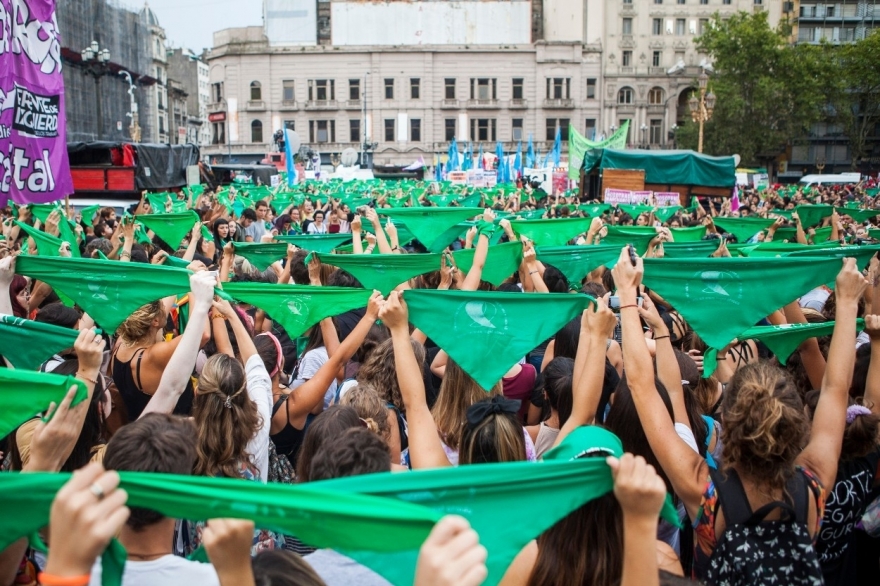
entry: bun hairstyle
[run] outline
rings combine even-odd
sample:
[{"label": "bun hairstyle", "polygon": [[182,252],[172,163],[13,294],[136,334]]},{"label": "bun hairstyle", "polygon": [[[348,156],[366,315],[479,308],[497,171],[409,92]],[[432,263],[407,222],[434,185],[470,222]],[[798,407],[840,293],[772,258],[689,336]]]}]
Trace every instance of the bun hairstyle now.
[{"label": "bun hairstyle", "polygon": [[[840,460],[849,461],[864,457],[875,450],[880,440],[880,419],[867,408],[858,404],[851,403],[847,410],[847,422],[844,432]],[[815,390],[808,392],[804,400],[811,419],[814,415],[821,391]]]},{"label": "bun hairstyle", "polygon": [[722,432],[723,450],[723,460],[726,466],[735,466],[740,473],[752,481],[772,489],[782,488],[794,472],[794,462],[804,447],[809,433],[809,422],[803,410],[803,403],[793,382],[786,372],[766,361],[760,361],[743,366],[735,372],[723,396],[722,408],[723,426]]},{"label": "bun hairstyle", "polygon": [[117,328],[117,333],[125,343],[130,344],[144,341],[150,335],[153,320],[161,316],[163,310],[160,299],[140,307],[135,311]]},{"label": "bun hairstyle", "polygon": [[345,393],[340,401],[340,405],[352,407],[370,431],[382,437],[386,442],[390,440],[391,429],[388,423],[388,410],[375,388],[371,385],[360,383],[358,385],[350,389]]}]

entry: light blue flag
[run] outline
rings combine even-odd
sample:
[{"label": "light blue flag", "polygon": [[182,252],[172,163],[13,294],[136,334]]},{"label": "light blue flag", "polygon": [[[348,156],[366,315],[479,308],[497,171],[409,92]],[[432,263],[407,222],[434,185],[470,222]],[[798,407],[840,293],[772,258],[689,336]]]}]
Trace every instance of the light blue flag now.
[{"label": "light blue flag", "polygon": [[449,160],[447,164],[447,171],[454,171],[460,168],[459,154],[456,140],[457,139],[453,138],[449,150]]},{"label": "light blue flag", "polygon": [[479,144],[478,165],[478,169],[482,170],[484,169],[483,152],[483,148],[481,143]]},{"label": "light blue flag", "polygon": [[559,126],[557,126],[552,155],[553,160],[554,164],[554,168],[558,168],[560,166],[561,154],[561,130]]},{"label": "light blue flag", "polygon": [[287,172],[287,182],[289,187],[296,185],[296,170],[294,162],[294,156],[291,147],[292,140],[291,139],[293,131],[289,129],[285,129],[284,131],[286,164]]},{"label": "light blue flag", "polygon": [[442,165],[438,158],[435,157],[435,181],[440,182],[443,180]]},{"label": "light blue flag", "polygon": [[528,139],[528,143],[526,155],[526,166],[529,168],[534,168],[536,159],[535,152],[532,140],[532,135],[530,134]]},{"label": "light blue flag", "polygon": [[504,156],[502,144],[499,140],[496,144],[496,155],[498,163],[497,164],[497,181],[499,184],[505,182],[504,163]]},{"label": "light blue flag", "polygon": [[472,143],[468,142],[467,146],[465,148],[462,166],[462,170],[465,171],[472,169],[472,160],[473,158]]},{"label": "light blue flag", "polygon": [[514,162],[514,169],[516,174],[516,178],[520,178],[523,174],[522,157],[522,144],[519,140],[517,147],[516,155]]}]

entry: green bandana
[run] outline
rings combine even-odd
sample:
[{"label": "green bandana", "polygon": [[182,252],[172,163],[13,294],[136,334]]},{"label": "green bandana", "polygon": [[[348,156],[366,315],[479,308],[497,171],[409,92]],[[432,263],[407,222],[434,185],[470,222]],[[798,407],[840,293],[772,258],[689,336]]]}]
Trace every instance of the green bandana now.
[{"label": "green bandana", "polygon": [[568,322],[584,310],[594,299],[586,295],[488,292],[467,291],[407,290],[403,295],[409,309],[410,321],[443,349],[484,389],[491,389],[511,367],[542,342],[552,337]]},{"label": "green bandana", "polygon": [[766,229],[776,221],[772,219],[745,217],[747,218],[717,217],[712,219],[716,226],[720,228],[724,231],[734,235],[739,243],[744,243],[760,232]]},{"label": "green bandana", "polygon": [[721,241],[716,239],[696,242],[667,242],[663,244],[664,254],[665,258],[707,258],[719,248]]},{"label": "green bandana", "polygon": [[171,192],[165,192],[161,193],[149,193],[145,195],[150,205],[151,209],[155,214],[160,214],[165,212],[167,202],[171,199],[172,203],[173,201]]},{"label": "green bandana", "polygon": [[669,206],[659,207],[655,210],[654,214],[656,218],[662,222],[668,222],[669,219],[681,210],[684,209],[679,205]]},{"label": "green bandana", "polygon": [[[31,226],[16,220],[15,224],[33,240],[36,246],[38,256],[55,257],[61,256],[59,250],[63,242],[60,238],[51,235],[45,232],[38,230]],[[71,249],[78,248],[75,243],[71,243]]]},{"label": "green bandana", "polygon": [[620,255],[621,246],[615,245],[585,245],[576,246],[537,247],[536,251],[538,260],[559,269],[566,277],[571,285],[579,285],[589,272],[603,265],[610,268],[615,265]]},{"label": "green bandana", "polygon": [[806,229],[819,223],[823,218],[831,216],[834,210],[833,206],[827,205],[800,205],[795,208],[802,226]]},{"label": "green bandana", "polygon": [[812,258],[794,259],[785,257],[776,258],[644,259],[644,282],[675,308],[710,347],[721,348],[760,320],[804,293],[834,279],[841,268],[840,260]]},{"label": "green bandana", "polygon": [[601,216],[603,214],[607,211],[611,209],[611,205],[607,204],[582,204],[577,206],[578,210],[582,211],[592,218]]},{"label": "green bandana", "polygon": [[[548,452],[541,463],[521,462],[477,464],[427,470],[415,470],[405,474],[374,474],[315,482],[315,487],[330,494],[352,492],[399,499],[425,506],[443,514],[458,514],[465,517],[480,537],[480,542],[488,551],[487,567],[490,572],[483,586],[493,586],[499,582],[510,564],[522,548],[567,515],[585,504],[610,492],[613,488],[613,480],[604,455],[620,456],[623,452],[620,441],[614,434],[595,426],[585,426],[573,431],[560,445]],[[418,550],[414,549],[393,559],[370,552],[346,550],[345,554],[374,569],[395,585],[404,586],[413,583]],[[660,515],[674,526],[681,525],[668,496]],[[522,507],[524,494],[542,501],[541,507]],[[512,523],[510,512],[514,510],[520,511]],[[586,454],[596,454],[592,457],[582,457]]]},{"label": "green bandana", "polygon": [[[482,273],[482,280],[489,282],[497,287],[518,270],[522,260],[522,242],[509,242],[489,247],[487,256]],[[476,248],[458,250],[453,254],[457,267],[465,274],[470,270],[473,263],[473,259]]]},{"label": "green bandana", "polygon": [[163,297],[189,290],[189,270],[140,263],[68,258],[22,257],[16,263],[16,272],[47,283],[59,292],[69,297],[86,312],[108,332],[115,332],[121,323],[139,307]]},{"label": "green bandana", "polygon": [[186,269],[193,261],[188,261],[182,258],[171,255],[167,255],[163,257],[163,264],[172,267],[178,268],[182,268]]},{"label": "green bandana", "polygon": [[288,245],[285,243],[250,243],[234,242],[234,247],[235,253],[244,257],[252,264],[261,271],[267,270],[273,263],[282,259],[286,258]]},{"label": "green bandana", "polygon": [[[2,368],[0,372],[0,437],[4,437],[16,429],[19,425],[47,409],[52,402],[59,404],[72,386],[76,386],[77,390],[71,406],[77,405],[88,397],[88,392],[84,383],[72,376],[65,376],[14,369]],[[12,508],[5,508],[10,503],[5,503],[3,518],[11,516]],[[0,530],[0,542],[6,537],[7,532]],[[9,543],[4,543],[0,547],[1,551]]]},{"label": "green bandana", "polygon": [[38,370],[41,364],[60,351],[73,347],[78,335],[77,330],[15,317],[10,315],[0,315],[0,353],[18,369]]},{"label": "green bandana", "polygon": [[377,210],[378,214],[402,221],[413,235],[431,252],[441,252],[456,236],[448,237],[449,231],[461,222],[483,213],[483,208],[385,208]]},{"label": "green bandana", "polygon": [[750,245],[744,247],[740,249],[745,256],[754,257],[768,257],[787,256],[796,252],[809,251],[815,254],[821,254],[821,251],[829,249],[835,249],[840,247],[839,243],[835,242],[819,245],[807,245],[794,242],[779,242],[773,241]]},{"label": "green bandana", "polygon": [[536,246],[562,246],[589,229],[591,222],[591,218],[569,218],[567,219],[527,220],[514,220],[510,222],[513,229],[519,235],[523,235],[533,241]]},{"label": "green bandana", "polygon": [[275,240],[296,246],[310,252],[328,253],[341,246],[350,242],[352,238],[352,234],[321,234],[319,235],[298,235],[276,236]]},{"label": "green bandana", "polygon": [[862,223],[880,214],[880,210],[866,210],[854,209],[846,207],[836,207],[834,208],[841,216],[846,215],[851,217],[855,222]]},{"label": "green bandana", "polygon": [[[864,270],[868,265],[871,259],[880,249],[880,245],[864,245],[862,246],[847,246],[843,247],[839,246],[826,248],[818,248],[810,247],[807,249],[793,252],[787,256],[790,258],[796,258],[813,257],[842,259],[851,257],[856,259],[856,263],[860,271]],[[826,284],[833,289],[834,286],[834,280]]]},{"label": "green bandana", "polygon": [[639,205],[623,204],[619,204],[617,207],[629,215],[635,220],[639,216],[644,213],[649,213],[654,210],[654,206],[648,205]]},{"label": "green bandana", "polygon": [[608,234],[600,240],[602,245],[618,246],[618,250],[625,245],[632,244],[638,254],[643,255],[647,251],[650,241],[657,236],[657,231],[652,227],[645,227],[627,226],[623,227],[615,226],[607,226],[608,230]]},{"label": "green bandana", "polygon": [[694,242],[702,240],[707,232],[707,226],[693,226],[695,227],[683,228],[669,228],[675,242],[679,243],[684,242]]},{"label": "green bandana", "polygon": [[243,283],[223,283],[223,291],[235,299],[262,309],[275,321],[281,325],[292,339],[296,337],[324,318],[339,315],[353,309],[366,307],[372,292],[368,290],[344,287],[317,287],[306,285],[289,285],[241,282]]},{"label": "green bandana", "polygon": [[195,222],[199,220],[198,214],[192,210],[178,213],[166,213],[142,215],[137,216],[137,220],[141,222],[151,230],[171,248],[177,248],[183,240],[192,230]]},{"label": "green bandana", "polygon": [[385,296],[402,283],[416,276],[439,270],[442,256],[441,254],[330,254],[311,253],[304,261],[307,266],[313,256],[317,256],[321,262],[345,270],[358,279],[364,288],[378,290]]}]

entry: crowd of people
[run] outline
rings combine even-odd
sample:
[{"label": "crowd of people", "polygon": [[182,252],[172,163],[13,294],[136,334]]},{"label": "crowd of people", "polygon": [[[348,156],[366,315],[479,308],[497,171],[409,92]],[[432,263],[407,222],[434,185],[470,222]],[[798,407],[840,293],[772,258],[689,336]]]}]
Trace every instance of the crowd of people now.
[{"label": "crowd of people", "polygon": [[[744,189],[736,199],[708,197],[665,210],[652,204],[612,206],[568,195],[548,196],[537,184],[485,193],[428,184],[415,190],[373,185],[342,195],[312,182],[293,194],[278,192],[251,202],[246,189],[171,198],[161,211],[145,197],[122,216],[109,207],[85,214],[26,206],[4,211],[0,258],[0,314],[79,331],[74,345],[44,360],[40,372],[73,376],[87,388],[87,399],[77,402],[75,388],[2,438],[3,473],[73,473],[55,497],[42,536],[49,553],[22,537],[0,551],[0,585],[100,585],[109,567],[100,558],[114,538],[127,552],[121,584],[388,585],[383,569],[297,536],[255,526],[244,510],[240,518],[179,519],[128,503],[119,475],[131,472],[239,479],[243,486],[270,483],[305,485],[365,474],[423,474],[425,470],[525,462],[602,458],[611,474],[596,496],[533,536],[494,583],[532,585],[649,586],[653,584],[880,584],[880,309],[880,256],[860,266],[847,250],[870,249],[879,239],[880,198],[873,183],[805,189]],[[844,250],[837,281],[806,290],[753,325],[796,326],[829,322],[832,333],[801,340],[791,356],[775,354],[762,342],[738,338],[719,351],[716,369],[704,362],[710,349],[679,308],[641,282],[682,231],[700,227],[705,257],[732,257],[763,243],[784,243],[800,249],[833,245]],[[288,236],[350,234],[352,254],[420,254],[428,247],[389,219],[383,223],[383,208],[439,206],[434,196],[448,196],[452,208],[471,201],[484,210],[447,243],[450,252],[473,247],[473,263],[464,271],[445,252],[439,269],[399,283],[390,293],[373,292],[365,306],[323,318],[303,333],[287,331],[269,311],[219,295],[224,284],[237,282],[362,289],[356,277],[303,247],[286,244],[285,255],[262,271],[238,252],[237,245],[280,242]],[[530,296],[576,293],[592,297],[589,307],[531,350],[486,387],[410,320],[407,293],[421,288]],[[16,273],[18,258],[45,255],[107,261],[179,266],[189,269],[189,292],[153,300],[132,312],[115,331],[100,331],[102,315],[91,315],[50,284]],[[420,548],[410,582],[419,586],[484,584],[491,556],[464,510],[438,521]],[[591,218],[568,246],[618,245],[620,255],[574,281],[537,255],[535,243],[517,232],[517,219]],[[164,241],[137,218],[172,211],[176,202],[199,216],[180,243]],[[504,242],[521,242],[521,262],[499,286],[484,280],[490,248]],[[625,453],[614,455],[586,444],[579,432],[595,425],[614,433]],[[512,523],[558,497],[552,487],[508,514]],[[732,219],[767,219],[751,233],[725,229]],[[619,240],[634,237],[639,226],[647,233],[643,247]],[[59,247],[49,252],[39,246],[42,235]],[[209,564],[186,558],[204,550]],[[676,515],[659,517],[670,501]],[[557,311],[550,296],[542,311]]]}]

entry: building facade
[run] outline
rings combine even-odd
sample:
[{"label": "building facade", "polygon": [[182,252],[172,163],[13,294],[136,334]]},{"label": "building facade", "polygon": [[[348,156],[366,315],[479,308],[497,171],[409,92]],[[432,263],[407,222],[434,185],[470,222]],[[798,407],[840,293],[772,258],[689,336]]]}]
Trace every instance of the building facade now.
[{"label": "building facade", "polygon": [[187,94],[186,103],[187,117],[185,142],[196,144],[200,146],[210,144],[212,136],[211,129],[208,119],[208,104],[210,100],[208,65],[190,50],[177,48],[167,52],[168,75],[170,80],[181,83],[183,91]]}]

